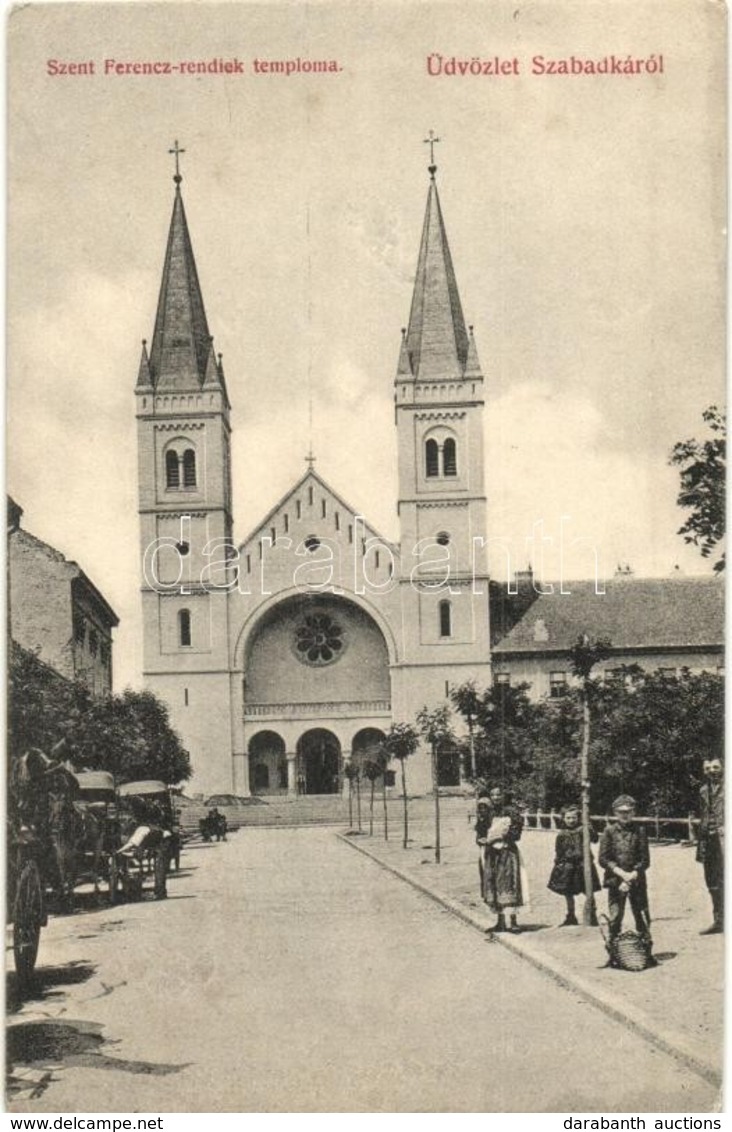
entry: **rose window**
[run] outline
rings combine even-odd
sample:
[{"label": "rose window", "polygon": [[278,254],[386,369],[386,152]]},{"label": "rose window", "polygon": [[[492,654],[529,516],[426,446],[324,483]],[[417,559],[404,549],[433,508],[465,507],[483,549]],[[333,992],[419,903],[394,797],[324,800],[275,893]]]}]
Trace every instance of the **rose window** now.
[{"label": "rose window", "polygon": [[318,613],[305,616],[302,622],[295,630],[295,653],[303,663],[320,666],[334,662],[342,653],[345,646],[342,626],[329,615],[325,613]]}]

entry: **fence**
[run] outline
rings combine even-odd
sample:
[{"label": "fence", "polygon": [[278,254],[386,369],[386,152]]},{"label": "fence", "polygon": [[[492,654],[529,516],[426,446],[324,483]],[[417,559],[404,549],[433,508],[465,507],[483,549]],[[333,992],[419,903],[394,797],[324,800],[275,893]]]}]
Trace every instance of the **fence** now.
[{"label": "fence", "polygon": [[[690,814],[685,818],[657,815],[634,818],[635,822],[649,827],[649,836],[656,840],[676,840],[692,842],[696,841],[694,829],[699,823],[699,819]],[[549,812],[522,810],[525,828],[529,829],[550,831],[564,828],[561,814],[553,810]],[[610,815],[590,815],[593,826],[600,831],[612,820]],[[472,823],[476,816],[471,812],[468,816],[468,821]]]}]

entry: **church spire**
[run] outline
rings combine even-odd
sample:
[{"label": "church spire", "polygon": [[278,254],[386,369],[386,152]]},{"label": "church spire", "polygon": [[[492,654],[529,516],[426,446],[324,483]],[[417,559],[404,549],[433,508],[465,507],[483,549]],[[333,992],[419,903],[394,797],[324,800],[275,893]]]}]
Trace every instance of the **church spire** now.
[{"label": "church spire", "polygon": [[463,376],[468,356],[469,342],[435,180],[434,143],[439,140],[432,135],[427,139],[431,149],[430,180],[406,343],[412,370],[416,379],[443,379]]},{"label": "church spire", "polygon": [[156,391],[188,391],[199,388],[205,380],[211,345],[211,341],[180,188],[182,179],[179,169],[179,156],[182,151],[176,141],[175,154],[176,164],[174,201],[150,355],[150,370]]}]

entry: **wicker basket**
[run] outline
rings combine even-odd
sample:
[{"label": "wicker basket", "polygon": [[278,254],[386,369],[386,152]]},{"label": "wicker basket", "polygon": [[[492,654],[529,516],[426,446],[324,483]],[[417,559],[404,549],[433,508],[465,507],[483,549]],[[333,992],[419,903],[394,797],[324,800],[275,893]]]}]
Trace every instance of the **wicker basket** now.
[{"label": "wicker basket", "polygon": [[613,949],[618,966],[623,970],[632,971],[643,971],[649,966],[650,954],[650,940],[631,929],[620,934],[614,942]]},{"label": "wicker basket", "polygon": [[637,972],[642,971],[651,966],[655,965],[652,956],[652,943],[650,937],[631,930],[620,933],[614,940],[610,937],[609,922],[606,916],[602,915],[599,919],[599,925],[612,964],[622,970]]}]

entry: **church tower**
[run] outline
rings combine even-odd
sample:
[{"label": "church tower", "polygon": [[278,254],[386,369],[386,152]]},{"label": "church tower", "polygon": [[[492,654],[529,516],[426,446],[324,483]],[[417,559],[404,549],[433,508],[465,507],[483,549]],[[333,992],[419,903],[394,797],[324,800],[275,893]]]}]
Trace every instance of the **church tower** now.
[{"label": "church tower", "polygon": [[401,534],[401,585],[405,640],[402,694],[395,697],[396,718],[412,718],[418,707],[442,704],[449,687],[471,678],[484,687],[490,680],[486,512],[483,428],[484,382],[472,329],[466,328],[435,177],[437,169],[433,158],[408,327],[404,328],[395,382],[395,412],[398,435],[399,511]]},{"label": "church tower", "polygon": [[230,408],[220,354],[216,356],[207,320],[183,202],[176,141],[175,192],[151,348],[144,340],[136,388],[143,625],[143,672],[146,685],[168,703],[173,725],[183,738],[194,762],[194,788],[205,791],[230,780],[231,744],[227,560],[232,541],[232,501],[230,459]]}]

